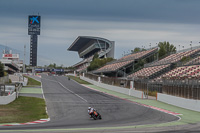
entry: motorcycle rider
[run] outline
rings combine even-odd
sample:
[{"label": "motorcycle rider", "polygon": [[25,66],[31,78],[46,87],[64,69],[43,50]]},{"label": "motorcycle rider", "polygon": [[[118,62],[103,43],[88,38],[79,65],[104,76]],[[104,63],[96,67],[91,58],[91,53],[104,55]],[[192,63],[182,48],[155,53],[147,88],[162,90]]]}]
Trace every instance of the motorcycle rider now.
[{"label": "motorcycle rider", "polygon": [[88,107],[88,113],[92,119],[92,115],[95,110],[94,108],[90,107]]}]

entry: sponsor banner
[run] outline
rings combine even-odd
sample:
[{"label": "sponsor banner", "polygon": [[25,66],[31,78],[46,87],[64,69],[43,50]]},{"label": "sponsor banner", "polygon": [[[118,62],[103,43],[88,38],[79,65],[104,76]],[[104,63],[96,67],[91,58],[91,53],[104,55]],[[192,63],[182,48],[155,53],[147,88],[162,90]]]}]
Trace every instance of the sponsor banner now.
[{"label": "sponsor banner", "polygon": [[64,72],[64,69],[52,69],[52,71],[57,72]]},{"label": "sponsor banner", "polygon": [[32,15],[28,17],[28,35],[40,35],[40,25],[41,21],[40,16],[34,15]]},{"label": "sponsor banner", "polygon": [[42,68],[36,68],[35,71],[44,71],[46,69]]},{"label": "sponsor banner", "polygon": [[19,58],[19,54],[3,54],[3,58]]}]

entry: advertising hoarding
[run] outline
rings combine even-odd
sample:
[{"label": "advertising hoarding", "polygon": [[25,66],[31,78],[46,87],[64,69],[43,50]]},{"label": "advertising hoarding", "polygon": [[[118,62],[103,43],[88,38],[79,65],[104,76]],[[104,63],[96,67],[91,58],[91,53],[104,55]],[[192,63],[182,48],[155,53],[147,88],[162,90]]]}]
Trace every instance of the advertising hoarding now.
[{"label": "advertising hoarding", "polygon": [[3,54],[3,58],[19,58],[19,54]]},{"label": "advertising hoarding", "polygon": [[41,17],[37,15],[31,15],[29,16],[28,17],[28,35],[40,35],[40,29]]}]

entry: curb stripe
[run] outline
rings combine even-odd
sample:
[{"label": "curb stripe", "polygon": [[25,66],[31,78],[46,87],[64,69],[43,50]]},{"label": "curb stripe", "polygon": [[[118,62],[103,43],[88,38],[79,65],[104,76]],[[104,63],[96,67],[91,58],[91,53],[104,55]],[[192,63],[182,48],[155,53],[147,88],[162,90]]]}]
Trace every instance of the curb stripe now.
[{"label": "curb stripe", "polygon": [[23,125],[36,124],[44,123],[50,121],[50,118],[47,119],[42,119],[35,121],[24,123],[8,124],[2,125],[0,125],[1,126],[12,126]]}]

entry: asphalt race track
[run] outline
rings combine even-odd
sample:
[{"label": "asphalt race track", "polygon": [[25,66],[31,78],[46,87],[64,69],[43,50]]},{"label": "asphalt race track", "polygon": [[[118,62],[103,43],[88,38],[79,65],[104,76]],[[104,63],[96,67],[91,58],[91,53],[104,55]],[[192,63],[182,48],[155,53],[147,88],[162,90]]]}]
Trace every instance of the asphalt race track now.
[{"label": "asphalt race track", "polygon": [[[163,123],[178,120],[179,118],[165,113],[148,108],[144,107],[128,101],[124,100],[96,91],[87,88],[71,80],[69,80],[64,76],[52,76],[42,75],[42,85],[47,106],[48,114],[51,120],[47,123],[31,125],[20,126],[0,127],[0,130],[4,130],[33,129],[58,129],[81,128],[109,127],[127,126],[134,125],[141,125],[150,124]],[[102,116],[102,120],[95,120],[91,119],[87,113],[88,106],[94,107]]]}]

